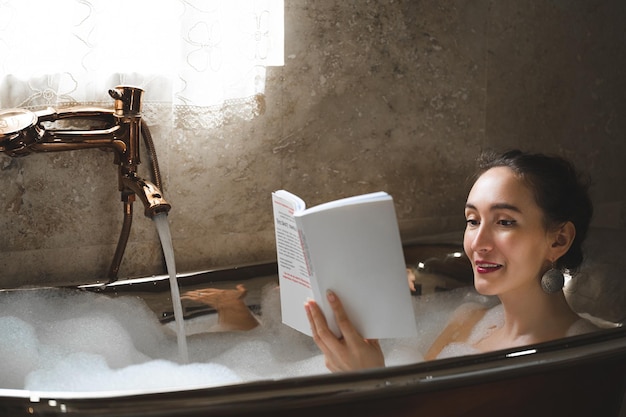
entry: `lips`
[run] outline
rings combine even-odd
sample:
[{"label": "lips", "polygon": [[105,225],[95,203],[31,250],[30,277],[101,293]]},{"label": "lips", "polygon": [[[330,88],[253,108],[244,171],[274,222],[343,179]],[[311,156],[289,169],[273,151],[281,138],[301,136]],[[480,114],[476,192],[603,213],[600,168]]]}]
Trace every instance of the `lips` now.
[{"label": "lips", "polygon": [[502,268],[503,266],[504,265],[500,264],[484,261],[476,261],[475,264],[476,271],[481,274],[484,274],[494,272]]}]

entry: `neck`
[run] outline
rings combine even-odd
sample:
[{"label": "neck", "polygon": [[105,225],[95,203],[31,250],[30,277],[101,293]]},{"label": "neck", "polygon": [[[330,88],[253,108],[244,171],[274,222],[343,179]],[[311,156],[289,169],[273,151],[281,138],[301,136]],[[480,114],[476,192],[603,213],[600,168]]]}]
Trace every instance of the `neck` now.
[{"label": "neck", "polygon": [[[569,307],[562,290],[552,294],[545,294],[537,284],[531,288],[523,289],[509,293],[500,295],[504,311],[504,324],[500,331],[502,338],[513,345],[537,343],[564,337],[568,329],[579,318]],[[532,305],[529,305],[529,300],[532,300]]]}]

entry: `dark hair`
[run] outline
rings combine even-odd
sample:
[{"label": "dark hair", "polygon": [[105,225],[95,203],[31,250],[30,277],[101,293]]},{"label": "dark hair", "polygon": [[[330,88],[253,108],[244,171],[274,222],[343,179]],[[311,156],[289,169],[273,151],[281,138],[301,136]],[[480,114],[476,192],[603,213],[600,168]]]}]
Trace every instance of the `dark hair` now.
[{"label": "dark hair", "polygon": [[575,238],[568,252],[556,261],[556,267],[573,271],[579,267],[583,260],[582,244],[586,237],[593,212],[592,202],[588,194],[589,181],[582,176],[570,162],[558,156],[551,156],[542,154],[526,153],[519,150],[512,150],[499,155],[489,152],[483,153],[479,159],[476,178],[489,169],[496,167],[508,167],[522,179],[533,192],[537,205],[543,210],[545,226],[549,230],[570,221],[574,224],[576,231]]}]

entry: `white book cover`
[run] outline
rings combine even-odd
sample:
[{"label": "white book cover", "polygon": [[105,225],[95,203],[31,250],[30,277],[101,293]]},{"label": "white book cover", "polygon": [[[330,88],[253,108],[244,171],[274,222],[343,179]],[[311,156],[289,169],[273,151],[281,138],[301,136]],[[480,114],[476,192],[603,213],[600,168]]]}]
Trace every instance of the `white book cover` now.
[{"label": "white book cover", "polygon": [[416,335],[416,326],[395,210],[391,196],[383,192],[373,193],[337,200],[307,209],[303,200],[284,190],[272,193],[278,263],[282,318],[284,323],[310,336],[311,332],[303,304],[309,299],[314,299],[323,311],[331,329],[336,335],[340,333],[325,295],[327,290],[333,290],[340,298],[352,323],[364,338],[388,338],[411,337]]}]

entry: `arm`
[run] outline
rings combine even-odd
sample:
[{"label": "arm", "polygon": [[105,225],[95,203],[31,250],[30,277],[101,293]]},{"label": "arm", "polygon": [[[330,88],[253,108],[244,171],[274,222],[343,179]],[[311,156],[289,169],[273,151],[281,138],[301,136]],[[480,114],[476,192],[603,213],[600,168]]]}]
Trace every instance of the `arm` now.
[{"label": "arm", "polygon": [[443,349],[450,343],[463,343],[467,341],[474,327],[486,313],[485,309],[473,304],[468,303],[461,306],[454,312],[452,317],[444,329],[439,335],[430,348],[424,357],[425,360],[432,360],[436,359]]},{"label": "arm", "polygon": [[248,292],[243,285],[239,284],[235,289],[224,289],[208,288],[197,290],[189,291],[181,296],[181,300],[190,300],[203,303],[213,307],[218,313],[218,322],[222,330],[249,330],[256,327],[259,323],[254,317],[243,300]]},{"label": "arm", "polygon": [[310,301],[305,304],[306,311],[311,327],[314,341],[324,354],[327,368],[333,372],[357,370],[385,366],[384,357],[378,340],[372,339],[364,339],[356,330],[348,318],[340,300],[334,293],[329,291],[327,297],[336,319],[337,324],[342,334],[342,338],[337,338],[329,328],[325,318],[320,308],[314,301]]}]

